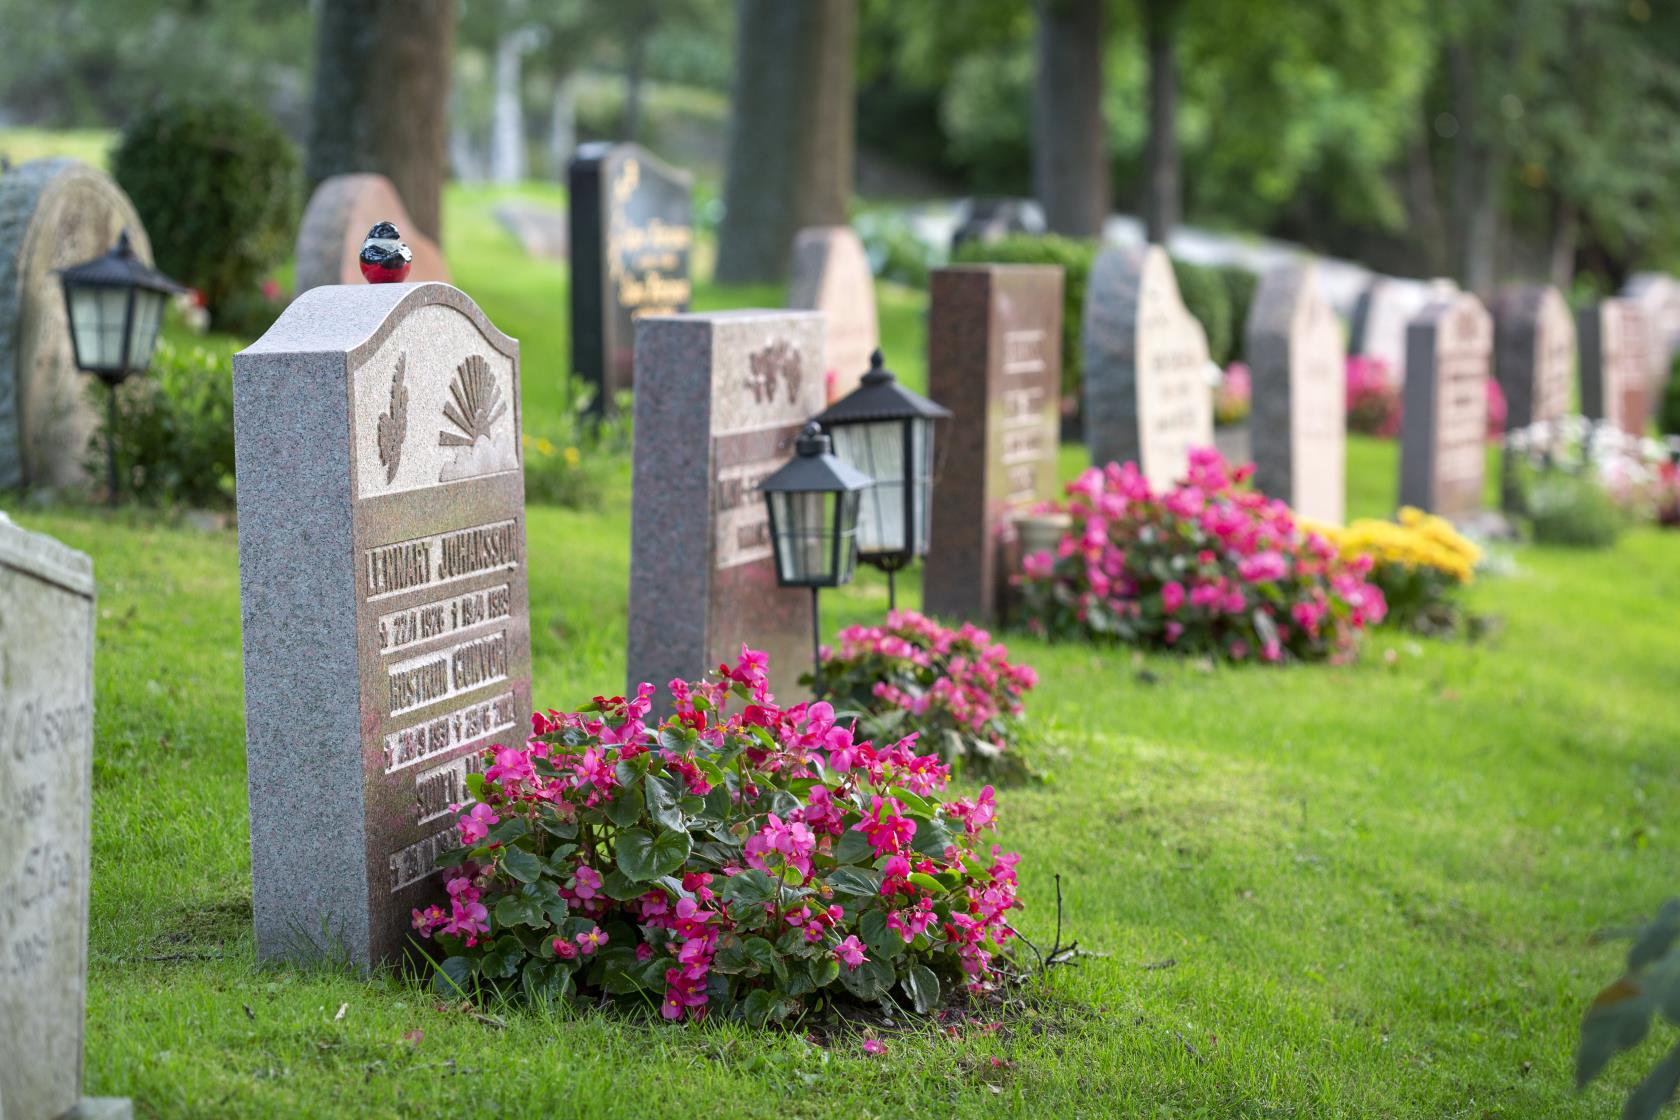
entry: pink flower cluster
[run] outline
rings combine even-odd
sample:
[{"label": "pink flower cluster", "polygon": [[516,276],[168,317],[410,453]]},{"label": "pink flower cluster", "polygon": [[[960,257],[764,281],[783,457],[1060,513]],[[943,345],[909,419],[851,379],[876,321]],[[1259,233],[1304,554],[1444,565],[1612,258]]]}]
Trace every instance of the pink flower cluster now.
[{"label": "pink flower cluster", "polygon": [[[1385,438],[1394,438],[1399,435],[1403,421],[1402,388],[1385,361],[1375,356],[1350,354],[1346,360],[1346,408],[1349,430]],[[1485,378],[1486,407],[1485,434],[1488,440],[1500,439],[1504,433],[1508,410],[1504,392],[1492,376]]]},{"label": "pink flower cluster", "polygon": [[1353,655],[1356,633],[1381,621],[1387,609],[1381,591],[1367,580],[1370,559],[1344,560],[1330,541],[1299,526],[1287,505],[1248,488],[1249,466],[1232,471],[1215,450],[1193,449],[1187,479],[1158,494],[1132,462],[1091,469],[1067,486],[1072,527],[1055,552],[1028,556],[1020,580],[1029,624],[1044,632],[1106,638],[1224,656],[1233,660],[1340,659]]}]

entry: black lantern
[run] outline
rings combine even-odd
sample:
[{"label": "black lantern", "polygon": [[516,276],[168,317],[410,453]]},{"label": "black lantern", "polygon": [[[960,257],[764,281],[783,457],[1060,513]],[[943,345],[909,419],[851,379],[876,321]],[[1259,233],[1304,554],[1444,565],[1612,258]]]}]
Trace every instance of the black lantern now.
[{"label": "black lantern", "polygon": [[118,491],[114,440],[117,386],[133,374],[141,373],[149,366],[169,297],[185,289],[137,258],[125,229],[112,249],[104,255],[60,271],[77,367],[100,378],[110,390],[107,436],[110,500],[114,505]]},{"label": "black lantern", "polygon": [[951,417],[949,410],[903,387],[885,366],[881,350],[875,350],[859,387],[815,418],[832,437],[837,457],[875,480],[861,500],[858,524],[859,557],[889,574],[889,606],[896,608],[895,572],[927,552],[930,530],[930,504],[934,462],[934,421]]},{"label": "black lantern", "polygon": [[820,619],[818,603],[819,589],[847,584],[854,576],[858,551],[857,526],[860,496],[869,489],[872,479],[833,456],[829,438],[814,421],[807,423],[796,443],[796,456],[759,484],[768,504],[770,532],[778,584],[787,587],[810,587],[812,594],[814,673],[820,673]]}]

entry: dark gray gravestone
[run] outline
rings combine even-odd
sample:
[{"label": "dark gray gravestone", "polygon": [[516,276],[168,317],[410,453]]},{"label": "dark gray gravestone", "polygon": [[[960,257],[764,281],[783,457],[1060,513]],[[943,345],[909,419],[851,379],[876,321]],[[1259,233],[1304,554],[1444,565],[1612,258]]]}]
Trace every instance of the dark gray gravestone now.
[{"label": "dark gray gravestone", "polygon": [[260,957],[341,957],[362,970],[399,955],[409,933],[411,909],[436,900],[435,855],[456,842],[449,810],[486,745],[524,742],[532,711],[518,350],[459,289],[433,283],[317,287],[298,298],[260,340],[234,357],[235,421],[254,908]]},{"label": "dark gray gravestone", "polygon": [[1376,276],[1356,301],[1350,326],[1349,353],[1380,360],[1387,368],[1394,386],[1402,385],[1406,379],[1407,347],[1406,337],[1408,324],[1432,301],[1456,292],[1456,285],[1449,279],[1439,278],[1428,281]]},{"label": "dark gray gravestone", "polygon": [[930,281],[929,342],[929,396],[954,413],[939,436],[941,465],[932,490],[930,549],[923,568],[924,608],[931,614],[981,621],[995,616],[1017,553],[1012,519],[1058,494],[1059,397],[1061,376],[1062,270],[1056,266],[970,265],[935,270]]},{"label": "dark gray gravestone", "polygon": [[1571,386],[1576,360],[1576,331],[1567,305],[1556,287],[1529,285],[1505,290],[1495,304],[1495,360],[1497,377],[1507,405],[1506,430],[1516,430],[1538,422],[1556,420],[1569,413],[1571,406]]},{"label": "dark gray gravestone", "polygon": [[1580,355],[1581,410],[1586,417],[1607,421],[1631,434],[1643,437],[1649,420],[1654,394],[1651,381],[1653,333],[1643,307],[1631,300],[1612,297],[1580,311],[1577,320]]},{"label": "dark gray gravestone", "polygon": [[598,413],[613,408],[615,394],[632,387],[634,364],[634,320],[644,315],[665,315],[687,311],[691,295],[690,256],[693,235],[690,175],[666,165],[637,145],[598,142],[581,146],[568,164],[571,269],[572,371],[596,391],[594,407]]},{"label": "dark gray gravestone", "polygon": [[77,370],[58,270],[108,252],[126,228],[137,256],[148,265],[153,258],[145,231],[126,194],[104,173],[70,159],[46,159],[23,164],[0,176],[0,490],[21,487],[55,489],[85,482],[84,462],[99,414],[88,397],[88,377]]},{"label": "dark gray gravestone", "polygon": [[634,482],[628,649],[628,685],[695,679],[738,655],[743,643],[768,652],[772,687],[785,704],[801,693],[796,679],[810,668],[812,638],[809,591],[776,585],[766,503],[757,486],[794,454],[794,439],[805,422],[824,408],[824,317],[818,312],[751,310],[645,318],[637,323]]},{"label": "dark gray gravestone", "polygon": [[1459,293],[1430,304],[1407,328],[1407,379],[1403,394],[1400,502],[1461,522],[1481,512],[1485,467],[1486,401],[1493,337],[1492,318],[1474,295]]},{"label": "dark gray gravestone", "polygon": [[1156,487],[1165,487],[1185,475],[1190,447],[1214,445],[1212,402],[1206,332],[1183,305],[1170,260],[1163,249],[1155,245],[1102,249],[1093,264],[1087,284],[1083,331],[1083,370],[1086,437],[1094,464],[1133,461]]},{"label": "dark gray gravestone", "polygon": [[62,1116],[128,1117],[128,1101],[81,1098],[86,982],[93,728],[94,582],[90,559],[47,537],[21,530],[0,513],[0,898],[7,900],[0,910],[0,1101],[11,1120],[54,1120]]},{"label": "dark gray gravestone", "polygon": [[1244,352],[1250,368],[1253,393],[1253,452],[1256,484],[1262,492],[1288,502],[1298,515],[1338,525],[1345,517],[1345,456],[1346,452],[1345,359],[1339,320],[1320,294],[1314,265],[1293,263],[1269,271],[1258,286],[1246,327]]}]

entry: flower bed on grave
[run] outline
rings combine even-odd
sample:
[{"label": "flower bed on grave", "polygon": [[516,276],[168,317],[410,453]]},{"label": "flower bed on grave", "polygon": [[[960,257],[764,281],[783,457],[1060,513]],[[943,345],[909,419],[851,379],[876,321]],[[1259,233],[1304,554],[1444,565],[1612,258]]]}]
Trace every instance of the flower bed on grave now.
[{"label": "flower bed on grave", "polygon": [[997,780],[1022,781],[1033,775],[1022,748],[1027,737],[1021,721],[1023,698],[1038,682],[1033,668],[1008,661],[1008,649],[987,631],[966,623],[954,630],[911,610],[894,610],[881,626],[853,626],[839,632],[837,646],[823,648],[821,675],[814,683],[818,696],[859,715],[860,732],[874,739],[897,739],[913,732],[945,762]]},{"label": "flower bed on grave", "polygon": [[1019,577],[1023,615],[1030,629],[1052,636],[1123,642],[1243,661],[1340,661],[1354,657],[1360,632],[1383,619],[1386,608],[1381,590],[1368,580],[1369,558],[1345,559],[1323,535],[1302,527],[1285,503],[1265,497],[1247,486],[1252,466],[1231,469],[1213,449],[1193,448],[1186,480],[1157,493],[1132,462],[1090,469],[1066,487],[1072,524],[1056,551],[1029,554]]},{"label": "flower bed on grave", "polygon": [[448,899],[412,915],[416,930],[449,950],[438,979],[464,991],[487,988],[538,999],[580,992],[659,1006],[666,1020],[720,1015],[762,1025],[829,1004],[896,998],[919,1013],[931,1012],[957,990],[984,991],[994,985],[1013,934],[1017,857],[983,841],[996,813],[990,786],[971,799],[943,796],[949,770],[936,756],[918,754],[914,735],[882,747],[855,739],[826,702],[778,707],[767,691],[765,655],[746,650],[713,681],[670,684],[675,714],[663,723],[649,721],[654,688],[644,683],[634,698],[599,698],[581,711],[538,713],[528,744],[488,751],[485,773],[468,778],[474,799],[459,808],[460,847],[444,855]]},{"label": "flower bed on grave", "polygon": [[1371,566],[1367,579],[1382,591],[1387,608],[1385,623],[1424,634],[1446,636],[1471,626],[1475,620],[1465,612],[1458,593],[1472,582],[1483,551],[1460,533],[1444,518],[1410,507],[1402,507],[1396,521],[1358,519],[1344,527],[1314,524],[1309,527],[1333,543],[1346,561],[1369,558]]}]

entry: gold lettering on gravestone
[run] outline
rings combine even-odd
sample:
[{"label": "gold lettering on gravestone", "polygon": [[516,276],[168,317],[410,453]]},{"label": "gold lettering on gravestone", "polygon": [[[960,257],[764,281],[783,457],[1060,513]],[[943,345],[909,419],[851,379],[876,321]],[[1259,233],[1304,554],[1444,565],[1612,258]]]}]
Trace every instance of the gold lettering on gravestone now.
[{"label": "gold lettering on gravestone", "polygon": [[692,228],[653,218],[645,225],[633,224],[628,207],[640,185],[640,165],[636,159],[625,160],[612,184],[607,243],[608,277],[620,306],[634,318],[644,315],[674,313],[686,306],[691,294],[691,283],[684,273],[693,238]]}]

